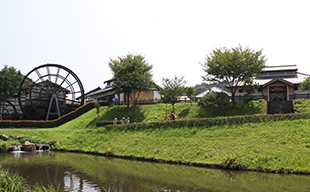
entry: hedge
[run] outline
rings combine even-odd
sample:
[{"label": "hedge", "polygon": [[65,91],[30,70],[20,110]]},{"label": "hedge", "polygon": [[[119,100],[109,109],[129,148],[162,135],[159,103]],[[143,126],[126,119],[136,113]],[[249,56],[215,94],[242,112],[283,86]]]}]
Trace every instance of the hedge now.
[{"label": "hedge", "polygon": [[[64,115],[60,118],[55,120],[50,120],[46,121],[42,120],[4,120],[0,121],[0,128],[50,128],[59,126],[69,121],[70,121],[83,114],[94,108],[94,103],[96,102],[88,102],[77,109],[71,112]],[[99,103],[104,105],[107,103]]]},{"label": "hedge", "polygon": [[159,128],[173,127],[192,126],[206,126],[206,125],[210,126],[214,125],[231,124],[254,123],[258,122],[275,121],[285,120],[306,119],[310,119],[310,113],[292,113],[288,114],[280,114],[268,115],[264,114],[256,115],[234,116],[226,117],[204,118],[198,118],[186,120],[163,121],[158,122],[140,123],[134,123],[122,125],[120,124],[114,125],[106,125],[105,128],[108,129],[136,129]]}]

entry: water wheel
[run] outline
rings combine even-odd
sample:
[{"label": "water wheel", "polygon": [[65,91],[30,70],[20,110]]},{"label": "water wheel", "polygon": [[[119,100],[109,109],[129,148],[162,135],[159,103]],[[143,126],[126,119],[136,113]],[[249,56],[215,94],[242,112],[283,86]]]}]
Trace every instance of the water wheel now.
[{"label": "water wheel", "polygon": [[0,99],[0,120],[16,120],[18,118],[18,114],[16,109],[14,105],[9,101],[4,99]]},{"label": "water wheel", "polygon": [[84,104],[84,89],[82,84],[79,78],[74,72],[67,68],[61,65],[57,64],[45,64],[35,68],[28,73],[24,78],[21,83],[19,89],[18,98],[20,107],[24,115],[27,119],[36,120],[49,120],[59,118],[63,115],[72,111],[76,109],[80,106]]}]

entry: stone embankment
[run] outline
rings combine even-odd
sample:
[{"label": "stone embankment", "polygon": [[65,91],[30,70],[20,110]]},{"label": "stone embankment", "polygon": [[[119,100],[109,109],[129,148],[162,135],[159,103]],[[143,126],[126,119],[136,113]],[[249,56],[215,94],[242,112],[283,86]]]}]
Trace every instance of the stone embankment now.
[{"label": "stone embankment", "polygon": [[[32,139],[38,139],[38,137],[35,137],[29,138],[29,136],[14,136],[12,135],[8,136],[4,135],[0,135],[0,139],[1,139],[4,141],[6,141],[11,138],[15,140],[17,140],[21,143],[20,144],[16,145],[11,145],[8,149],[7,151],[9,152],[16,151],[35,152],[36,151],[48,151],[51,149],[51,145],[53,145],[57,143],[57,141],[54,141],[50,144],[44,143],[46,144],[41,144],[31,143],[31,142],[27,140],[27,138]],[[26,140],[26,141],[22,143],[20,141],[23,139]]]}]

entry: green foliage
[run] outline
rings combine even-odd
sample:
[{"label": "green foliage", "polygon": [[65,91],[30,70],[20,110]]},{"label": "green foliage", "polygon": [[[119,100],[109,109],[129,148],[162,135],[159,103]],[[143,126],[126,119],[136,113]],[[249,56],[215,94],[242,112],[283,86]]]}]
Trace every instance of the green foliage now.
[{"label": "green foliage", "polygon": [[251,50],[249,47],[243,48],[240,44],[239,47],[229,49],[225,47],[215,49],[210,53],[206,57],[206,61],[202,64],[203,70],[208,74],[202,78],[204,78],[204,80],[215,83],[224,83],[229,86],[232,96],[232,101],[235,102],[235,94],[238,87],[241,86],[244,81],[252,78],[259,75],[261,71],[265,66],[266,59],[262,54],[262,50],[258,51]]},{"label": "green foliage", "polygon": [[242,89],[246,94],[244,96],[243,101],[248,102],[252,101],[253,99],[253,95],[255,92],[255,88],[258,88],[259,85],[253,83],[253,79],[246,79],[244,82],[244,86],[243,84]]},{"label": "green foliage", "polygon": [[110,59],[109,65],[114,75],[115,81],[113,87],[117,93],[123,93],[126,95],[127,107],[129,107],[129,97],[133,101],[133,105],[136,105],[139,96],[142,91],[147,91],[151,88],[154,87],[154,83],[152,81],[152,76],[150,72],[153,66],[148,64],[145,59],[142,55],[127,54],[127,55],[114,60]]},{"label": "green foliage", "polygon": [[226,106],[229,102],[228,95],[226,93],[222,92],[212,92],[207,94],[203,97],[202,97],[198,103],[198,107],[199,106],[203,108],[221,108]]},{"label": "green foliage", "polygon": [[298,99],[294,100],[294,109],[295,113],[305,113],[310,111],[310,100],[302,99]]},{"label": "green foliage", "polygon": [[175,111],[174,108],[174,104],[179,102],[180,100],[180,95],[181,97],[184,93],[186,89],[185,86],[186,82],[184,79],[184,77],[178,78],[176,75],[175,77],[171,79],[165,78],[162,79],[162,83],[163,85],[161,90],[160,91],[161,96],[162,94],[162,99],[164,103],[171,103],[173,107],[173,111]]},{"label": "green foliage", "polygon": [[170,121],[150,122],[146,123],[142,123],[132,124],[134,123],[123,125],[105,125],[105,128],[109,130],[115,129],[126,130],[134,130],[154,128],[162,128],[177,127],[190,126],[188,127],[195,126],[206,126],[223,125],[227,124],[231,125],[232,124],[255,123],[273,121],[289,120],[304,119],[310,119],[310,113],[300,113],[296,114],[292,113],[290,114],[286,114],[264,115],[260,115],[262,114],[254,115],[235,116],[229,117],[225,117],[205,118],[193,119],[189,119]]},{"label": "green foliage", "polygon": [[29,189],[25,179],[21,178],[19,175],[15,174],[11,174],[7,171],[2,169],[0,169],[0,191],[15,192],[20,192],[29,191]]},{"label": "green foliage", "polygon": [[310,77],[307,77],[304,81],[300,83],[302,91],[304,91],[308,90],[309,92],[310,88]]},{"label": "green foliage", "polygon": [[204,96],[198,103],[198,107],[199,105],[201,111],[205,111],[208,115],[206,115],[210,117],[223,116],[229,116],[244,115],[261,114],[265,114],[266,112],[266,101],[262,99],[257,101],[247,102],[245,101],[237,102],[234,104],[228,101],[228,96],[224,93],[211,93]]},{"label": "green foliage", "polygon": [[[20,84],[24,77],[25,76],[21,74],[20,70],[18,70],[13,67],[8,67],[6,64],[2,70],[1,68],[0,75],[0,99],[4,99],[12,96],[18,92],[18,87],[19,89]],[[26,83],[30,83],[30,80],[27,80]]]},{"label": "green foliage", "polygon": [[192,87],[186,87],[185,90],[185,95],[189,97],[189,98],[193,96],[194,94],[194,88]]}]

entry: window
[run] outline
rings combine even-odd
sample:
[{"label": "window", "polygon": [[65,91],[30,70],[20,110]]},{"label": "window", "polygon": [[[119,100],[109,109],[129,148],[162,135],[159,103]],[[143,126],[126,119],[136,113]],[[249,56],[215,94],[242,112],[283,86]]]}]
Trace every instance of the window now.
[{"label": "window", "polygon": [[244,91],[241,89],[239,89],[239,93],[242,93]]},{"label": "window", "polygon": [[262,92],[262,88],[259,87],[258,90],[258,92]]},{"label": "window", "polygon": [[296,87],[295,85],[294,90],[297,91],[299,90],[297,85]]}]

